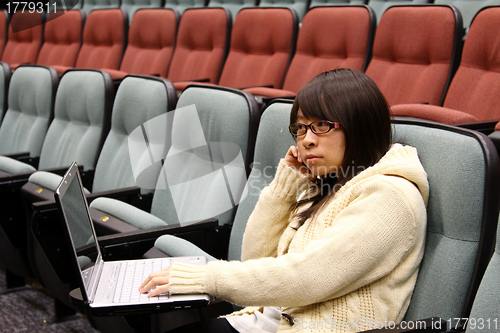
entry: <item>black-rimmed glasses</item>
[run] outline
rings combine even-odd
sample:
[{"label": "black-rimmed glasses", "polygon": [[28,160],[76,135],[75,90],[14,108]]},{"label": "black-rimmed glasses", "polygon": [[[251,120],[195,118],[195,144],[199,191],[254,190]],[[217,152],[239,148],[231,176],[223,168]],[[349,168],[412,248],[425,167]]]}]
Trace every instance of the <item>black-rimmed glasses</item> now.
[{"label": "black-rimmed glasses", "polygon": [[333,128],[340,128],[340,124],[338,122],[334,122],[325,120],[321,120],[310,123],[309,125],[301,123],[295,123],[290,125],[289,128],[290,133],[294,136],[301,136],[307,133],[309,127],[313,133],[318,134],[323,134],[329,132]]}]

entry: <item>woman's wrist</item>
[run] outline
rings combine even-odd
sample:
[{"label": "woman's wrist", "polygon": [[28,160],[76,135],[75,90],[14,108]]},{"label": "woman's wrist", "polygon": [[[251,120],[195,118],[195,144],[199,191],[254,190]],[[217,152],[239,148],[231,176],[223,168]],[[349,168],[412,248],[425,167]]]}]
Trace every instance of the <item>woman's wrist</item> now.
[{"label": "woman's wrist", "polygon": [[274,179],[271,183],[269,187],[271,192],[279,197],[284,199],[288,201],[296,201],[299,193],[305,190],[312,184],[310,181],[308,176],[300,173],[285,163],[284,159],[281,159],[277,169],[277,171]]}]

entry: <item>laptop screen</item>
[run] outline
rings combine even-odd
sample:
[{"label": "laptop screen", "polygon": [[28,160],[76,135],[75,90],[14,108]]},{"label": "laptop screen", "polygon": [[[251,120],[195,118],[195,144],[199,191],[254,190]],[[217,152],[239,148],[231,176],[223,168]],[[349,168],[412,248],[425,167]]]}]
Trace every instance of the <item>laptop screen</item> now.
[{"label": "laptop screen", "polygon": [[99,254],[99,250],[94,236],[92,223],[88,214],[86,198],[84,196],[79,173],[76,164],[73,164],[67,172],[61,183],[56,191],[56,196],[58,197],[64,218],[68,226],[73,247],[75,251],[87,294],[89,295],[88,285],[91,272]]}]

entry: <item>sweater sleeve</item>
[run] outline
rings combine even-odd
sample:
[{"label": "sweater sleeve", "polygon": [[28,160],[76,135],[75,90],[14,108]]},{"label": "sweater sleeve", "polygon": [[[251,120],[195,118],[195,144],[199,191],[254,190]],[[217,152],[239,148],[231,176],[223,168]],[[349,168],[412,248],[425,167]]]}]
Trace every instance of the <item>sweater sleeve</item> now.
[{"label": "sweater sleeve", "polygon": [[[423,236],[425,229],[425,206],[418,190],[406,180],[398,179],[390,181],[380,179],[366,184],[346,208],[336,215],[331,227],[325,229],[320,237],[310,242],[301,253],[289,253],[276,258],[264,258],[242,262],[229,262],[221,261],[211,262],[207,266],[195,268],[186,265],[174,264],[171,270],[170,287],[171,293],[204,292],[243,306],[273,306],[290,307],[307,305],[339,297],[377,280],[393,271],[404,259],[412,247],[423,247]],[[414,270],[418,269],[419,262],[409,263]]]},{"label": "sweater sleeve", "polygon": [[288,224],[293,203],[296,202],[298,193],[304,190],[310,182],[307,177],[300,174],[293,169],[289,167],[281,159],[275,177],[271,184],[262,190],[255,208],[248,220],[242,242],[242,253],[241,257],[242,261],[266,257],[275,257],[277,254],[277,248],[280,237],[286,228]]}]

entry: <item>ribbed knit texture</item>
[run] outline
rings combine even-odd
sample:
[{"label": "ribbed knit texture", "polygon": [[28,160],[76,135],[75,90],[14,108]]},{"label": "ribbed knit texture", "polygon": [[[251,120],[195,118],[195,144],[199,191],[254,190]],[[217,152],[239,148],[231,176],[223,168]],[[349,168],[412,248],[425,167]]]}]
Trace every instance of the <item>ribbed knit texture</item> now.
[{"label": "ribbed knit texture", "polygon": [[[353,332],[367,329],[377,321],[399,322],[404,316],[413,290],[424,250],[427,200],[429,188],[426,174],[419,161],[416,149],[396,144],[377,164],[363,171],[337,191],[318,214],[300,226],[289,209],[299,193],[307,188],[308,180],[281,162],[274,181],[262,191],[258,202],[248,222],[243,241],[242,262],[214,261],[203,267],[175,264],[171,268],[170,290],[173,293],[205,292],[243,306],[272,306],[279,307],[296,321],[295,327],[282,318],[279,332],[313,332],[321,325],[326,328],[330,323],[332,332]],[[250,313],[257,310],[253,307],[239,313]]]}]

